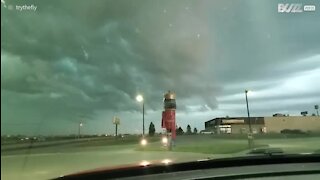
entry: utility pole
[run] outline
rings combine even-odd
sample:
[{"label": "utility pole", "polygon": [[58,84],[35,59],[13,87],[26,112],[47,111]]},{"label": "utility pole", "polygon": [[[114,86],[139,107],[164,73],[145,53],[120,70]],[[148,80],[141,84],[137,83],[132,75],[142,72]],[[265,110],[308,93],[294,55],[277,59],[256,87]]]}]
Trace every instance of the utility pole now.
[{"label": "utility pole", "polygon": [[248,95],[248,90],[245,90],[246,104],[247,108],[247,112],[249,127],[249,132],[252,133],[252,129],[250,115],[248,101],[247,93]]},{"label": "utility pole", "polygon": [[144,100],[142,104],[143,108],[143,137],[145,134],[145,111]]},{"label": "utility pole", "polygon": [[81,136],[81,128],[83,125],[83,123],[81,122],[79,122],[78,133],[78,137],[80,140]]},{"label": "utility pole", "polygon": [[142,130],[143,128],[142,132],[143,130],[142,135],[144,138],[145,132],[144,117],[144,110],[145,112],[144,108],[145,110],[144,105],[144,99],[142,95],[138,95],[136,98],[137,101],[142,103],[142,118],[143,124],[142,125],[143,127]]},{"label": "utility pole", "polygon": [[248,141],[248,145],[250,149],[252,149],[254,145],[253,136],[251,122],[249,108],[248,99],[247,95],[249,91],[247,90],[245,90],[245,91],[246,104],[247,108],[248,122],[249,126]]}]

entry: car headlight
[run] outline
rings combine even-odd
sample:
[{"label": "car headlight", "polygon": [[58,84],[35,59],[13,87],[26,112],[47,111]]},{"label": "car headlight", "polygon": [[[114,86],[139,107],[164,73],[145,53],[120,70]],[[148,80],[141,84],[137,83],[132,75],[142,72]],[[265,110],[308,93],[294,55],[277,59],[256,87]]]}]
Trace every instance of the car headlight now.
[{"label": "car headlight", "polygon": [[162,139],[162,143],[165,144],[169,143],[168,142],[168,138],[167,137],[163,137]]},{"label": "car headlight", "polygon": [[148,145],[147,144],[147,140],[146,139],[142,139],[140,143],[142,146]]}]

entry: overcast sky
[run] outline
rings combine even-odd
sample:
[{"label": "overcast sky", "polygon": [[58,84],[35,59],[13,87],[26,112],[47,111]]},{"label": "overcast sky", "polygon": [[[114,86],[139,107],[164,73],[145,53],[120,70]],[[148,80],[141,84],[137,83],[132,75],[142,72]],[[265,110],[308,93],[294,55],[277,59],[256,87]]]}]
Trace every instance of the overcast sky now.
[{"label": "overcast sky", "polygon": [[[253,90],[248,96],[251,116],[272,116],[275,112],[299,116],[301,111],[315,113],[314,104],[320,104],[320,5],[319,1],[300,1],[306,4],[316,5],[316,12],[290,13],[277,13],[278,0],[241,0],[237,1],[217,0],[135,0],[131,1],[123,0],[55,0],[16,1],[4,0],[1,6],[1,134],[68,134],[77,133],[79,121],[84,122],[83,133],[113,133],[112,116],[119,116],[121,121],[120,133],[142,133],[142,105],[135,101],[136,94],[143,94],[145,100],[146,116],[146,130],[151,121],[155,124],[157,131],[161,131],[161,112],[163,108],[163,95],[168,89],[177,93],[177,124],[186,130],[187,123],[199,130],[204,129],[204,122],[215,117],[234,116],[246,116],[245,89]],[[36,11],[17,11],[15,5],[37,5]]]}]

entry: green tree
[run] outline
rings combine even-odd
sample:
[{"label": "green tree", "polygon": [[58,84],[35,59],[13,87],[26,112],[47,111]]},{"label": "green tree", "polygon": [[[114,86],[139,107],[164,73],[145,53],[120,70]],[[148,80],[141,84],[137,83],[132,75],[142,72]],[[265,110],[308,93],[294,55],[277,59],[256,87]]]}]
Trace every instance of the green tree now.
[{"label": "green tree", "polygon": [[185,133],[189,134],[192,134],[191,130],[191,126],[189,124],[187,127],[187,132]]},{"label": "green tree", "polygon": [[151,122],[149,126],[149,136],[154,136],[155,132],[155,127],[153,123]]},{"label": "green tree", "polygon": [[194,128],[193,133],[195,134],[199,133],[198,132],[197,128]]},{"label": "green tree", "polygon": [[184,132],[182,128],[180,126],[177,130],[176,128],[176,133],[177,135],[181,135],[185,133]]}]

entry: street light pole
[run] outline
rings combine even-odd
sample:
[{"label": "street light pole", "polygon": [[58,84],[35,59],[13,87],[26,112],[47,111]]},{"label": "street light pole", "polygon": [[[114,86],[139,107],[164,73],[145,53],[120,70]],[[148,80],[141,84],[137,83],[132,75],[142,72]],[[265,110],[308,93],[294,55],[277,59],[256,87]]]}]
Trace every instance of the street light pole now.
[{"label": "street light pole", "polygon": [[138,95],[136,98],[136,99],[138,102],[142,102],[142,122],[143,120],[142,124],[143,122],[142,127],[143,125],[142,129],[143,128],[142,132],[143,130],[142,134],[144,138],[145,131],[144,120],[144,100],[142,95]]},{"label": "street light pole", "polygon": [[249,126],[248,141],[248,145],[250,149],[252,149],[254,145],[253,138],[251,123],[249,108],[248,101],[247,93],[248,95],[248,90],[245,90],[246,104],[247,108],[248,122]]},{"label": "street light pole", "polygon": [[81,136],[81,128],[83,124],[82,123],[81,121],[79,124],[78,132],[78,136],[79,140]]},{"label": "street light pole", "polygon": [[142,106],[143,112],[143,137],[145,134],[145,129],[144,116],[144,108],[145,110],[144,105],[144,100],[142,105],[143,107]]},{"label": "street light pole", "polygon": [[143,129],[142,134],[142,138],[141,142],[140,142],[142,146],[146,146],[147,144],[147,139],[146,141],[144,134],[145,136],[145,132],[144,117],[144,110],[145,112],[144,108],[145,110],[144,103],[144,99],[142,95],[138,95],[136,98],[137,101],[142,103],[142,122],[143,120],[142,124],[143,128],[142,126]]},{"label": "street light pole", "polygon": [[252,131],[251,122],[249,109],[248,100],[247,93],[248,95],[248,90],[245,90],[246,104],[247,108],[247,112],[249,127],[249,132],[252,133]]}]

